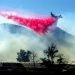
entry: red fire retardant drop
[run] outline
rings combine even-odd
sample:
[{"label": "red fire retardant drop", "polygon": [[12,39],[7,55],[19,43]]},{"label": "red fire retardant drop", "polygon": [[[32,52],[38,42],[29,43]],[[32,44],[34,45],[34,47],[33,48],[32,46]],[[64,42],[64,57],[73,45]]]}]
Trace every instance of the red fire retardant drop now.
[{"label": "red fire retardant drop", "polygon": [[55,18],[51,17],[41,19],[33,18],[28,18],[22,17],[15,15],[1,14],[0,15],[6,17],[8,19],[10,19],[20,24],[21,25],[26,26],[30,28],[36,32],[40,34],[44,34],[47,30],[49,26],[53,26],[51,25],[57,20]]}]

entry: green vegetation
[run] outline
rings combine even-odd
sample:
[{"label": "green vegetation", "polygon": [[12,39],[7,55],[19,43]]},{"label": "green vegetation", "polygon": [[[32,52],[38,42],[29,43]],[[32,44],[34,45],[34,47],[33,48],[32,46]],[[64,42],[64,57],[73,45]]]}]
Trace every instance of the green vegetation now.
[{"label": "green vegetation", "polygon": [[[42,61],[42,63],[39,63],[41,67],[40,69],[40,71],[42,71],[43,72],[44,70],[48,72],[51,71],[55,72],[55,71],[59,71],[59,72],[63,71],[63,69],[65,69],[65,67],[68,62],[65,57],[63,56],[64,55],[59,53],[58,49],[56,48],[56,45],[53,44],[51,44],[51,46],[48,47],[48,49],[44,50],[45,57],[39,59]],[[34,68],[33,71],[35,71],[35,70],[38,71],[38,68],[37,68],[38,66],[35,67],[35,66],[37,63],[35,62],[36,61],[37,54],[34,51],[25,51],[25,50],[20,50],[20,52],[17,53],[18,56],[17,58],[17,61],[19,61],[19,62],[29,62],[32,61],[33,62],[33,67]],[[44,68],[44,69],[43,68]],[[43,69],[43,70],[42,70]]]}]

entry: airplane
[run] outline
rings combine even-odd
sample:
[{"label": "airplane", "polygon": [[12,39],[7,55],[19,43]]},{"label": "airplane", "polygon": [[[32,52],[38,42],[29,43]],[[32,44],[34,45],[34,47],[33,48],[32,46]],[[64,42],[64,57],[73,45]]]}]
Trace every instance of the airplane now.
[{"label": "airplane", "polygon": [[62,18],[62,15],[60,15],[56,16],[55,14],[51,12],[51,14],[50,12],[51,17],[55,18],[57,20],[52,24],[53,25],[48,27],[48,32],[49,30],[53,32],[54,32],[57,26],[58,19]]},{"label": "airplane", "polygon": [[57,16],[51,12],[51,17],[58,18],[56,19],[61,18],[62,18],[62,15]]}]

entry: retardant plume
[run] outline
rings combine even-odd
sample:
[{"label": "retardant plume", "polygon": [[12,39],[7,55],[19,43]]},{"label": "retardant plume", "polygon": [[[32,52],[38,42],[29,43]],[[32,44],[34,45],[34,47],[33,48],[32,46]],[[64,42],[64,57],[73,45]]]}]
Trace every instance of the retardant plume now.
[{"label": "retardant plume", "polygon": [[49,26],[52,26],[56,21],[57,20],[53,17],[49,17],[39,18],[27,18],[22,16],[16,15],[18,14],[13,14],[9,12],[5,13],[7,12],[2,12],[1,11],[0,16],[6,17],[4,18],[10,19],[18,23],[22,26],[25,26],[31,29],[40,34],[45,34],[43,33],[47,32]]}]

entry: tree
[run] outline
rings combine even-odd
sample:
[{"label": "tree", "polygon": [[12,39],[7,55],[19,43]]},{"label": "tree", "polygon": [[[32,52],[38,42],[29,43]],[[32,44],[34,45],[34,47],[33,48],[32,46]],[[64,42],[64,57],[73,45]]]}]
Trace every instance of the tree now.
[{"label": "tree", "polygon": [[26,51],[21,49],[20,52],[17,53],[18,57],[17,58],[16,57],[17,61],[22,62],[29,62],[30,61],[31,51]]},{"label": "tree", "polygon": [[64,58],[63,54],[59,54],[58,56],[57,63],[60,64],[67,64],[68,62],[66,58]]},{"label": "tree", "polygon": [[[42,65],[44,65],[45,67],[47,67],[47,68],[51,68],[51,65],[53,68],[54,64],[58,63],[58,64],[60,67],[59,67],[59,70],[61,70],[62,71],[63,68],[63,69],[66,63],[68,63],[68,61],[63,56],[62,54],[58,54],[58,50],[56,49],[56,46],[54,44],[51,44],[51,46],[49,46],[47,50],[44,50],[45,55],[47,56],[45,58],[41,58],[42,61]],[[55,59],[56,59],[56,62],[55,62]],[[63,64],[63,65],[60,65],[60,64]],[[52,66],[53,65],[53,66]]]},{"label": "tree", "polygon": [[47,61],[50,61],[51,64],[54,64],[54,58],[58,56],[56,55],[58,51],[56,48],[57,47],[53,44],[51,44],[50,48],[49,46],[47,50],[44,50],[44,52],[47,56]]}]

